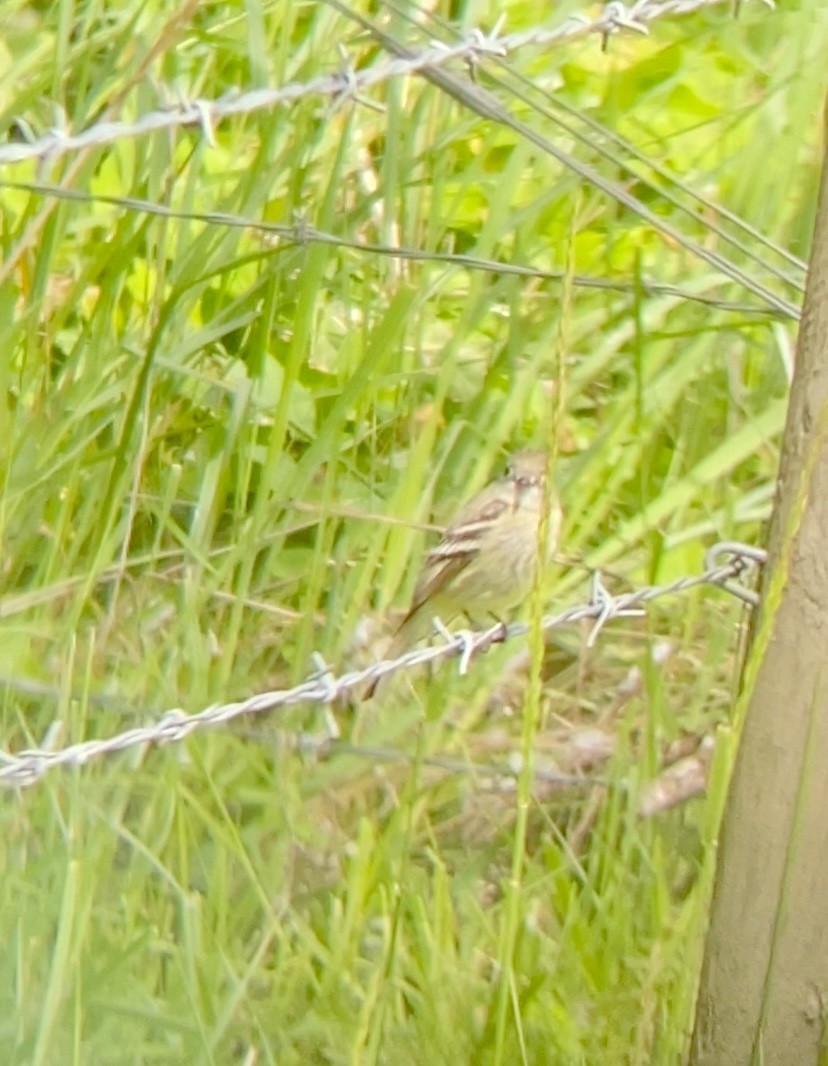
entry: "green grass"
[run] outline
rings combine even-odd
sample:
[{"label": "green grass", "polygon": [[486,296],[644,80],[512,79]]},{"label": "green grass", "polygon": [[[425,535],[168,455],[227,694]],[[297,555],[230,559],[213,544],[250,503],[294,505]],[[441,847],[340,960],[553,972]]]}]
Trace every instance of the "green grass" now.
[{"label": "green grass", "polygon": [[[354,106],[314,95],[220,123],[211,145],[194,129],[130,139],[49,162],[0,168],[0,388],[0,471],[2,746],[8,750],[108,736],[180,706],[189,712],[306,678],[316,651],[342,671],[381,655],[383,630],[410,593],[429,533],[489,478],[511,446],[544,440],[553,447],[566,520],[562,552],[603,569],[613,590],[697,572],[717,538],[758,539],[770,506],[794,328],[760,294],[799,304],[803,272],[767,242],[807,257],[814,207],[827,18],[817,0],[798,0],[773,13],[757,2],[657,21],[651,33],[521,50],[477,75],[523,126],[482,117],[421,77],[383,81]],[[517,645],[496,650],[462,679],[448,665],[399,687],[379,709],[336,708],[341,729],[360,749],[319,760],[298,756],[279,731],[322,727],[319,710],[301,708],[50,776],[2,800],[0,1028],[7,1063],[464,1063],[677,1064],[691,1021],[718,821],[734,739],[727,723],[737,674],[741,607],[710,589],[654,604],[646,618],[617,621],[587,650],[587,627],[559,631],[545,653],[534,630],[528,676],[510,673]],[[21,118],[42,134],[62,107],[70,129],[143,114],[170,98],[216,98],[230,89],[308,81],[341,68],[340,42],[357,69],[384,57],[356,23],[323,3],[188,5],[171,18],[161,3],[67,3],[5,3],[0,14],[0,129]],[[407,6],[370,9],[385,31],[415,48],[507,13],[506,33],[533,26],[538,9],[519,4],[442,5],[433,19]],[[717,736],[707,797],[642,820],[641,793],[663,772],[668,746],[704,734]],[[599,739],[613,750],[593,770],[609,785],[561,792],[534,784],[531,766],[574,771],[575,752]],[[520,752],[524,767],[513,787],[435,768],[432,757],[502,763]],[[555,607],[587,596],[585,570],[562,562],[549,579]],[[552,148],[634,197],[643,215],[560,163]],[[752,226],[734,247],[715,229],[717,202]],[[301,221],[333,240],[280,239],[260,227]],[[538,277],[475,267],[471,259],[536,267]],[[404,246],[435,258],[397,258],[354,245]],[[730,260],[742,283],[693,252],[698,245]],[[128,196],[171,210],[167,217],[118,202]],[[209,220],[209,212],[242,215],[247,228]],[[555,4],[551,26],[582,5]],[[76,200],[33,188],[61,184]]]}]

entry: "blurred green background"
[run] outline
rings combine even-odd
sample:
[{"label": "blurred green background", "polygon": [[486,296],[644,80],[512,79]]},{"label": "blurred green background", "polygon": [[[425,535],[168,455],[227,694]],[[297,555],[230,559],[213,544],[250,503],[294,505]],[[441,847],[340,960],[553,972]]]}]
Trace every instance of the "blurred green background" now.
[{"label": "blurred green background", "polygon": [[[134,136],[39,161],[0,165],[1,499],[0,671],[4,749],[65,744],[300,681],[314,669],[313,651],[342,672],[372,661],[410,592],[432,533],[524,443],[550,446],[566,519],[560,559],[549,576],[548,609],[588,598],[588,567],[600,566],[613,592],[698,572],[717,539],[759,540],[770,509],[818,178],[828,16],[819,0],[795,0],[774,11],[754,0],[654,19],[649,30],[528,45],[475,64],[476,87],[496,95],[504,114],[487,118],[420,76],[386,76],[351,100],[311,90],[315,78],[383,68],[390,56],[365,24],[323,3],[7,2],[0,9],[0,149],[63,124],[71,131],[262,86],[310,85],[292,100],[215,123]],[[717,824],[733,739],[728,727],[744,608],[709,588],[657,602],[644,617],[615,622],[587,649],[588,626],[496,650],[461,679],[451,665],[415,674],[378,707],[333,708],[348,748],[321,760],[296,754],[284,734],[322,727],[320,711],[299,707],[160,748],[139,749],[2,796],[0,1028],[7,1063],[678,1063],[690,1024]],[[602,13],[600,6],[479,3],[369,4],[352,10],[415,53],[478,28],[512,34]],[[532,780],[530,754],[541,768],[598,776],[603,784],[562,790]],[[455,771],[458,764],[521,762],[519,781]],[[685,803],[669,792],[682,772],[708,794]],[[474,91],[466,64],[440,67]]]}]

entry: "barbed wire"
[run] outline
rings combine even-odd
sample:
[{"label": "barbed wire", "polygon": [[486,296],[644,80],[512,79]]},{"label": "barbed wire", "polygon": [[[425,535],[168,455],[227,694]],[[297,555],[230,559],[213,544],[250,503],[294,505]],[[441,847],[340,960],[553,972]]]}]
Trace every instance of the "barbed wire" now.
[{"label": "barbed wire", "polygon": [[[528,46],[548,47],[592,35],[599,36],[605,49],[610,38],[624,31],[647,35],[652,21],[669,16],[683,16],[708,7],[731,4],[734,0],[637,0],[629,6],[619,0],[611,0],[595,18],[572,14],[556,27],[538,27],[512,34],[502,34],[503,17],[489,33],[475,27],[453,45],[434,40],[428,48],[402,56],[387,57],[369,67],[355,70],[341,47],[344,65],[340,71],[304,83],[292,82],[278,88],[265,87],[244,92],[233,91],[217,99],[196,99],[151,111],[134,120],[107,120],[73,133],[64,114],[59,113],[56,125],[45,135],[37,138],[26,120],[19,116],[14,123],[25,140],[0,146],[0,166],[30,161],[52,162],[68,154],[176,128],[199,128],[209,143],[214,143],[214,129],[223,119],[273,108],[316,94],[333,98],[337,107],[349,100],[375,106],[362,95],[382,82],[438,68],[459,60],[473,67],[488,56],[503,57]],[[774,10],[774,0],[758,0]]]},{"label": "barbed wire", "polygon": [[[266,221],[225,211],[187,211],[138,197],[91,193],[54,184],[35,181],[8,181],[0,177],[0,189],[7,188],[75,203],[95,204],[169,219],[249,230],[274,240],[273,249],[318,244],[363,254],[371,254],[404,261],[446,265],[496,274],[563,282],[567,277],[565,270],[554,270],[498,259],[490,259],[469,254],[388,244],[349,237],[318,229],[302,218],[290,223]],[[799,321],[799,309],[762,306],[718,297],[687,287],[643,277],[634,281],[576,274],[569,279],[575,287],[614,293],[673,297],[725,312]]]},{"label": "barbed wire", "polygon": [[[472,659],[497,644],[528,634],[528,624],[495,625],[484,631],[447,631],[438,620],[434,623],[445,642],[435,646],[416,648],[392,660],[380,660],[363,669],[350,671],[336,676],[318,654],[314,653],[315,670],[309,679],[292,688],[261,693],[242,701],[213,705],[191,715],[178,708],[166,711],[157,721],[106,738],[81,741],[53,751],[47,748],[27,749],[17,753],[0,751],[0,786],[19,788],[33,785],[57,767],[81,767],[101,757],[152,744],[180,743],[195,733],[218,728],[242,717],[267,713],[302,704],[324,705],[328,722],[328,734],[321,738],[298,733],[293,736],[297,748],[319,752],[339,735],[330,706],[381,678],[425,664],[458,656],[460,673],[465,674]],[[544,632],[585,619],[595,620],[586,644],[593,645],[603,628],[614,619],[640,616],[644,604],[705,585],[716,586],[751,606],[758,604],[758,595],[743,579],[765,561],[765,550],[736,542],[723,542],[709,549],[702,574],[682,577],[668,584],[647,586],[615,597],[606,589],[598,572],[593,577],[592,599],[543,620]]]},{"label": "barbed wire", "polygon": [[[502,125],[562,165],[590,186],[599,190],[622,207],[632,212],[667,238],[762,299],[771,307],[788,317],[796,318],[799,312],[794,304],[780,296],[710,246],[706,240],[698,241],[660,214],[647,202],[630,191],[629,183],[606,177],[593,166],[567,151],[560,143],[509,110],[497,95],[470,80],[444,68],[424,67],[421,75],[466,108],[487,120]],[[328,4],[359,27],[388,52],[402,59],[411,55],[410,49],[382,27],[378,22],[352,9],[342,0],[327,0]],[[648,5],[643,1],[634,6],[639,13]]]}]

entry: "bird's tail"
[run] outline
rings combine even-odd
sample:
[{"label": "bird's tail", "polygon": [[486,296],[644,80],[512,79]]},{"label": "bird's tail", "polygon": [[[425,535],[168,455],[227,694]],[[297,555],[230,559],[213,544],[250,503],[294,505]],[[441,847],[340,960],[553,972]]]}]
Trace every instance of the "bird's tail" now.
[{"label": "bird's tail", "polygon": [[[383,655],[383,659],[389,661],[395,660],[411,647],[428,632],[429,620],[420,610],[416,610],[405,617],[393,636]],[[368,700],[380,696],[388,687],[395,673],[389,672],[378,677],[371,681],[361,699]]]}]

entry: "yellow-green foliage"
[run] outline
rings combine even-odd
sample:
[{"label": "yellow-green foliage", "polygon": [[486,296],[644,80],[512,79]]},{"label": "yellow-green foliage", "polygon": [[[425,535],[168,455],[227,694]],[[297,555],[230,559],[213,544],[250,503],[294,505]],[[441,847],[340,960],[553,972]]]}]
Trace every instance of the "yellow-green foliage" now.
[{"label": "yellow-green foliage", "polygon": [[[212,140],[197,126],[132,137],[40,162],[0,165],[0,470],[2,747],[12,750],[113,734],[177,706],[190,711],[303,679],[316,652],[343,671],[382,654],[379,620],[406,602],[428,534],[489,478],[512,445],[546,440],[556,451],[568,559],[600,565],[614,590],[697,571],[715,539],[757,539],[770,506],[795,324],[779,307],[799,305],[813,214],[828,21],[822,0],[792,0],[773,12],[759,2],[725,3],[602,41],[594,36],[481,61],[476,80],[502,102],[514,122],[483,117],[419,75],[382,80],[354,101],[314,93],[216,123]],[[50,776],[26,792],[2,796],[0,1006],[4,1063],[453,1063],[673,1064],[687,1033],[725,761],[720,740],[709,797],[645,821],[637,817],[640,790],[662,771],[669,745],[727,722],[742,609],[710,589],[664,602],[646,619],[617,622],[589,652],[579,628],[557,634],[523,719],[491,696],[516,647],[500,648],[461,680],[447,666],[372,709],[334,708],[356,751],[313,762],[279,742],[279,729],[320,728],[321,715],[305,709]],[[4,2],[0,11],[0,146],[64,123],[73,131],[201,98],[312,79],[384,63],[388,56],[363,28],[327,3]],[[582,4],[489,3],[354,8],[414,51],[507,14],[503,33],[562,23]],[[432,766],[431,756],[502,762],[517,752],[563,766],[590,730],[613,747],[594,772],[612,787],[558,794],[533,788],[527,768],[516,792]],[[549,584],[556,605],[587,596],[585,570],[564,561]],[[600,181],[637,202],[621,204]],[[752,228],[717,213],[718,202]]]}]

